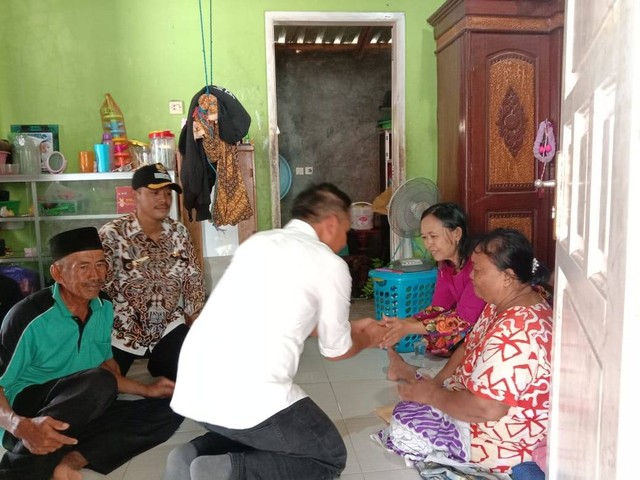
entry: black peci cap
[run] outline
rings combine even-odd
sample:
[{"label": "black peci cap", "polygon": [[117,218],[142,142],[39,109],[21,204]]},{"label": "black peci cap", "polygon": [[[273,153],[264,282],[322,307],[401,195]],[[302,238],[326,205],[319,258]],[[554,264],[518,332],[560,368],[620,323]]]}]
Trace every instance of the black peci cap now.
[{"label": "black peci cap", "polygon": [[49,245],[53,261],[58,260],[70,254],[77,252],[91,250],[102,250],[103,248],[97,229],[94,227],[84,227],[62,232],[50,238]]}]

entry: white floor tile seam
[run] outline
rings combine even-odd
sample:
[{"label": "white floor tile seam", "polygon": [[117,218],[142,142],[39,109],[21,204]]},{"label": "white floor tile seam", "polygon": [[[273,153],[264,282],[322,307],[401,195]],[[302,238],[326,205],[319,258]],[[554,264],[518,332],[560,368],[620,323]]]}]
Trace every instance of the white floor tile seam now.
[{"label": "white floor tile seam", "polygon": [[[378,443],[374,440],[370,438],[370,434],[376,432],[383,427],[383,423],[375,426],[373,432],[357,432],[360,438],[354,438],[354,434],[350,432],[345,433],[343,429],[339,428],[349,454],[347,465],[342,478],[349,478],[349,475],[388,474],[395,472],[404,472],[411,471],[412,467],[406,466],[404,460],[392,453],[387,451]],[[353,420],[363,420],[363,423],[372,424],[378,421],[377,417],[371,417],[370,419],[362,418]],[[372,462],[368,460],[372,457],[379,457],[380,462]],[[395,478],[395,476],[391,477],[377,477],[389,479]],[[348,422],[343,422],[343,428]],[[363,445],[367,448],[362,449]]]},{"label": "white floor tile seam", "polygon": [[[378,418],[375,412],[375,408],[383,407],[389,404],[384,402],[377,402],[381,404],[375,404],[372,408],[360,412],[355,414],[350,412],[351,405],[342,404],[338,399],[336,401],[338,410],[340,413],[343,420],[346,421],[354,419],[366,418],[373,417]],[[330,384],[334,395],[336,399],[339,397],[336,393],[335,385]],[[348,382],[348,384],[349,386],[357,385],[358,382]],[[364,380],[362,383],[365,384]]]},{"label": "white floor tile seam", "polygon": [[[351,462],[350,468],[346,469],[341,479],[348,480],[399,480],[420,479],[417,471],[406,466],[403,459],[387,451],[370,437],[386,425],[376,414],[373,408],[380,406],[385,406],[398,400],[395,393],[389,397],[387,401],[372,402],[372,408],[355,415],[348,413],[345,405],[341,403],[341,390],[347,387],[358,389],[358,387],[369,388],[378,386],[386,390],[395,390],[395,383],[386,379],[386,367],[388,367],[388,358],[378,350],[370,349],[359,353],[361,361],[363,357],[369,360],[364,362],[354,359],[347,368],[360,368],[350,376],[349,380],[336,380],[335,376],[339,362],[332,362],[325,359],[323,363],[334,398],[346,429],[345,442],[350,442],[354,458]],[[359,468],[358,472],[353,471],[356,461]],[[353,401],[367,400],[357,398]]]}]

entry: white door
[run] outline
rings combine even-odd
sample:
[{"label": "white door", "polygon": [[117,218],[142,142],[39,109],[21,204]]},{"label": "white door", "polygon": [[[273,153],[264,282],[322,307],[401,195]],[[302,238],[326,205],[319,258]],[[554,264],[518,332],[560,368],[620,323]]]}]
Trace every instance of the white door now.
[{"label": "white door", "polygon": [[562,154],[558,162],[557,237],[555,309],[549,474],[550,479],[631,479],[640,477],[640,452],[638,439],[640,427],[640,397],[633,393],[640,379],[640,321],[639,315],[640,291],[638,287],[640,236],[640,170],[639,166],[640,108],[640,77],[637,66],[640,60],[640,3],[636,0],[566,0],[561,146]]}]

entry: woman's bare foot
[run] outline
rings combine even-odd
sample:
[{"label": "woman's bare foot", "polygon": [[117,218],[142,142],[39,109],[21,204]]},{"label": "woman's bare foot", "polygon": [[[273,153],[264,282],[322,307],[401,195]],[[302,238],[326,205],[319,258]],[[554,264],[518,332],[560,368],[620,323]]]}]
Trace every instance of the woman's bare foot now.
[{"label": "woman's bare foot", "polygon": [[72,468],[70,466],[59,464],[55,469],[53,475],[52,480],[82,480],[82,475],[79,471]]},{"label": "woman's bare foot", "polygon": [[76,451],[72,451],[65,455],[58,465],[56,467],[53,474],[52,480],[82,480],[83,476],[80,472],[81,469],[88,464],[88,462],[83,455]]},{"label": "woman's bare foot", "polygon": [[387,351],[388,357],[390,362],[387,373],[387,378],[391,381],[396,381],[403,380],[409,382],[415,380],[415,374],[418,367],[406,363],[402,357],[396,352],[394,348],[388,348]]}]

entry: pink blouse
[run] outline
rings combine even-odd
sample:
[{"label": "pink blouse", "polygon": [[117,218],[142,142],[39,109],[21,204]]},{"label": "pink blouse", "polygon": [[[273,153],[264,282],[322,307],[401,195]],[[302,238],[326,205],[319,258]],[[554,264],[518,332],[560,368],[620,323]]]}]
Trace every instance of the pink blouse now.
[{"label": "pink blouse", "polygon": [[445,310],[455,310],[458,316],[473,326],[476,322],[485,305],[485,301],[477,297],[474,291],[470,276],[472,268],[472,262],[468,260],[460,271],[456,272],[455,267],[448,262],[442,262],[439,266],[437,279],[434,294],[432,300],[431,305],[435,307],[441,307]]}]

